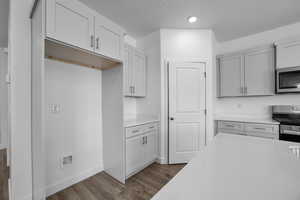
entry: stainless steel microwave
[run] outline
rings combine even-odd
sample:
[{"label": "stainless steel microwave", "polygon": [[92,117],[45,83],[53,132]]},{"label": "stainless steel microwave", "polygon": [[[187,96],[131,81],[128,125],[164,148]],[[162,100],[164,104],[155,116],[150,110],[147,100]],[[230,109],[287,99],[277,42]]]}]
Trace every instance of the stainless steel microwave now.
[{"label": "stainless steel microwave", "polygon": [[298,67],[293,67],[278,69],[276,72],[276,92],[279,93],[300,93],[300,66]]}]

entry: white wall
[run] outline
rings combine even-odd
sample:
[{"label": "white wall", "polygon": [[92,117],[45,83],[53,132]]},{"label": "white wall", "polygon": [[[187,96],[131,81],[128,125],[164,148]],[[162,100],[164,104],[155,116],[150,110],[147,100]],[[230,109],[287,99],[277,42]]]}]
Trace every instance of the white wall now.
[{"label": "white wall", "polygon": [[[46,175],[47,195],[51,194],[82,179],[99,172],[103,169],[102,125],[102,108],[101,79],[102,73],[101,71],[70,64],[50,60],[46,60],[45,68],[46,80],[46,122],[45,126],[46,130]],[[67,165],[62,169],[61,162],[62,156],[73,155],[73,164]],[[50,111],[51,105],[58,105],[60,110],[57,114]]]},{"label": "white wall", "polygon": [[[286,94],[284,95],[278,95],[270,97],[254,97],[226,98],[216,99],[215,108],[215,113],[218,114],[245,115],[252,117],[271,117],[270,105],[287,104],[300,104],[300,94]],[[271,44],[278,40],[293,37],[297,35],[300,36],[300,23],[290,25],[281,27],[275,29],[241,38],[234,40],[221,43],[218,44],[218,54],[221,54],[240,50],[254,47],[267,44]]]},{"label": "white wall", "polygon": [[8,65],[7,61],[8,57],[7,54],[4,49],[0,48],[0,149],[2,149],[6,148],[7,143],[8,129],[8,86],[6,82],[6,75],[8,71]]},{"label": "white wall", "polygon": [[11,90],[10,94],[11,126],[11,160],[11,200],[32,200],[32,184],[31,161],[31,83],[30,76],[31,72],[30,59],[30,53],[31,51],[30,46],[31,42],[30,35],[30,21],[29,16],[33,1],[31,0],[25,0],[21,1],[17,0],[10,0],[9,25],[9,69],[12,81],[10,86]]},{"label": "white wall", "polygon": [[127,119],[131,119],[136,117],[137,113],[137,108],[136,99],[131,97],[124,97],[124,117],[125,121]]},{"label": "white wall", "polygon": [[139,40],[137,44],[138,48],[143,50],[146,56],[146,75],[147,79],[146,86],[146,98],[136,98],[137,115],[147,115],[154,116],[160,118],[161,106],[160,107],[161,87],[161,76],[160,78],[161,70],[160,62],[161,64],[160,37],[160,31],[157,31]]},{"label": "white wall", "polygon": [[207,141],[211,140],[213,136],[213,103],[213,75],[214,65],[212,61],[214,52],[213,48],[214,40],[215,41],[213,32],[210,30],[191,30],[169,29],[161,29],[161,82],[162,84],[161,93],[161,149],[160,153],[161,159],[167,161],[168,144],[167,125],[167,95],[166,91],[167,81],[166,75],[167,75],[166,61],[202,61],[207,63],[206,69],[207,71],[207,109],[208,113],[207,118]]}]

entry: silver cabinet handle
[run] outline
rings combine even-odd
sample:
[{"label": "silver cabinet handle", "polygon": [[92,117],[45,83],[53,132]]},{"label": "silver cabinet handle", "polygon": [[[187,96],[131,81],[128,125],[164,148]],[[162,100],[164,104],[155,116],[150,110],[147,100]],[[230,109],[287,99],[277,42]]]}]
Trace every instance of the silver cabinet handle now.
[{"label": "silver cabinet handle", "polygon": [[281,131],[282,134],[295,135],[300,135],[300,132],[296,131],[284,130]]},{"label": "silver cabinet handle", "polygon": [[155,128],[153,127],[155,126],[151,126],[151,127],[148,128],[150,129]]},{"label": "silver cabinet handle", "polygon": [[130,93],[133,94],[134,92],[134,87],[132,86],[130,86]]},{"label": "silver cabinet handle", "polygon": [[233,125],[224,125],[227,127],[232,128],[236,127]]},{"label": "silver cabinet handle", "polygon": [[258,130],[264,130],[265,132],[266,128],[262,128],[256,127],[253,129]]},{"label": "silver cabinet handle", "polygon": [[146,143],[147,145],[147,142],[148,136],[145,136]]},{"label": "silver cabinet handle", "polygon": [[94,37],[95,36],[91,35],[91,46],[93,49],[94,45]]},{"label": "silver cabinet handle", "polygon": [[99,39],[100,41],[99,36],[96,40],[96,49],[99,49]]}]

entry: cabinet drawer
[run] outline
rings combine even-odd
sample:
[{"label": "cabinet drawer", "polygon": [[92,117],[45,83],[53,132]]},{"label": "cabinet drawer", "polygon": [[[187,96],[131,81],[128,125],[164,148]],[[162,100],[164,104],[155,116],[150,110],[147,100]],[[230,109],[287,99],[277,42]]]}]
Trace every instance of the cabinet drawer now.
[{"label": "cabinet drawer", "polygon": [[248,132],[247,135],[250,136],[265,138],[276,139],[278,139],[278,134],[272,133],[255,132]]},{"label": "cabinet drawer", "polygon": [[245,131],[247,132],[251,132],[268,133],[275,133],[276,131],[276,126],[272,125],[260,124],[245,124]]},{"label": "cabinet drawer", "polygon": [[132,127],[126,128],[126,138],[128,138],[139,135],[144,133],[143,128],[143,126],[134,126],[136,127]]},{"label": "cabinet drawer", "polygon": [[158,126],[157,123],[151,123],[143,125],[143,131],[145,132],[149,132],[155,130],[157,130]]},{"label": "cabinet drawer", "polygon": [[218,128],[224,130],[240,131],[242,132],[243,130],[243,123],[236,122],[224,121],[219,121],[218,124]]}]

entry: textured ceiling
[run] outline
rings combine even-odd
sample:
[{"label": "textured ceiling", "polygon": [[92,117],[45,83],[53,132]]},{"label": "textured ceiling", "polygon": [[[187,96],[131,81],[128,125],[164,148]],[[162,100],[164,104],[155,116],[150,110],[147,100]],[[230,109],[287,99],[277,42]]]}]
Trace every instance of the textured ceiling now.
[{"label": "textured ceiling", "polygon": [[[150,33],[161,28],[209,28],[214,30],[219,41],[224,41],[259,32],[300,21],[300,0],[81,0],[82,2],[95,9],[100,13],[121,25],[132,35],[138,38]],[[199,19],[197,23],[193,24],[188,24],[186,18],[191,15],[197,16]]]}]

